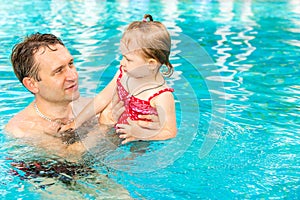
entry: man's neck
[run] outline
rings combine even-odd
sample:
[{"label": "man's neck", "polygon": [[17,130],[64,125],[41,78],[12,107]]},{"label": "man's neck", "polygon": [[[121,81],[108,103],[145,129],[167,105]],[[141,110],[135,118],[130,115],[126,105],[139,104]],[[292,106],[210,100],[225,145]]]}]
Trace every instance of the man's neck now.
[{"label": "man's neck", "polygon": [[[72,106],[71,102],[59,102],[61,103],[55,102],[51,102],[43,100],[36,99],[34,103],[36,104],[36,108],[35,109],[37,113],[39,115],[43,115],[53,120],[58,119],[70,119],[74,118],[73,112],[72,110]],[[38,113],[39,111],[41,114]]]}]

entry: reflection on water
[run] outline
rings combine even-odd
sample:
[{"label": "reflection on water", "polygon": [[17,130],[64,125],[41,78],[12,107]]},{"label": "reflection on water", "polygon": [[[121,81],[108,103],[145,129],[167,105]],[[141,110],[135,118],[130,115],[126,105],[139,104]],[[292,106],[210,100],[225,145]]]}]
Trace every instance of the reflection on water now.
[{"label": "reflection on water", "polygon": [[[173,42],[172,46],[171,61],[175,68],[174,76],[166,81],[175,89],[177,115],[179,132],[177,138],[169,142],[153,143],[141,149],[144,153],[130,151],[131,145],[120,147],[110,153],[101,148],[92,150],[93,158],[100,164],[107,163],[112,171],[107,172],[112,179],[126,187],[134,197],[142,199],[183,198],[223,199],[242,198],[299,198],[299,142],[300,107],[299,62],[300,53],[299,46],[300,20],[299,1],[295,0],[273,2],[248,0],[234,1],[173,1],[116,1],[110,2],[88,1],[42,1],[26,2],[4,0],[0,2],[1,11],[0,28],[1,45],[0,52],[0,127],[4,127],[10,117],[26,106],[33,98],[16,79],[10,66],[9,57],[12,46],[26,35],[36,31],[53,33],[61,37],[74,56],[80,78],[81,92],[83,96],[92,96],[105,86],[117,69],[120,58],[118,43],[122,32],[129,22],[142,19],[144,12],[151,13],[155,19],[163,21],[171,32]],[[33,186],[23,181],[19,186],[20,180],[3,172],[10,169],[7,150],[7,139],[1,135],[1,160],[0,164],[1,172],[1,194],[5,197],[10,191],[8,185],[2,184],[12,180],[11,185],[19,190],[20,195],[33,195],[24,191]],[[102,166],[92,166],[101,174]]]},{"label": "reflection on water", "polygon": [[299,30],[300,22],[300,2],[296,0],[290,0],[289,3],[289,8],[292,13],[291,12],[292,16],[288,19],[292,22],[293,26],[294,24],[295,26],[288,29],[291,32],[296,33],[300,33],[300,28]]}]

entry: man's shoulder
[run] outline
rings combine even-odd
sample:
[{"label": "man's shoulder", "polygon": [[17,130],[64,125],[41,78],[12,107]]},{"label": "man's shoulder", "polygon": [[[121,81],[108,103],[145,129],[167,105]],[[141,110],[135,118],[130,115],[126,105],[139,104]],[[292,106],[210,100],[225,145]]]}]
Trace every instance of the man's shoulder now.
[{"label": "man's shoulder", "polygon": [[19,122],[21,118],[20,117],[18,113],[17,116],[16,114],[13,118],[12,117],[6,125],[5,128],[5,132],[16,137],[23,137],[24,132],[23,132],[21,127],[22,127]]},{"label": "man's shoulder", "polygon": [[31,118],[28,113],[28,107],[27,107],[18,113],[13,117],[12,117],[6,125],[5,127],[5,131],[9,134],[13,135],[15,137],[24,137],[25,131],[23,130],[27,130],[30,129],[31,123]]}]

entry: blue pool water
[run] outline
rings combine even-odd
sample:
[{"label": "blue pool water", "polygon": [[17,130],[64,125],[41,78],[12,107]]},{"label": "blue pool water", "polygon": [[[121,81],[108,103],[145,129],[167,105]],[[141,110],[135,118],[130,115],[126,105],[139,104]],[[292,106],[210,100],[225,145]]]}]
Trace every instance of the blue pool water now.
[{"label": "blue pool water", "polygon": [[[54,198],[56,192],[50,193],[47,188],[39,189],[29,182],[9,173],[11,169],[9,157],[17,157],[28,152],[27,157],[34,157],[36,152],[28,147],[15,147],[5,135],[3,129],[10,118],[33,100],[32,95],[25,90],[14,75],[9,59],[12,47],[26,35],[36,32],[51,32],[61,37],[74,56],[80,79],[80,89],[82,96],[92,96],[105,86],[117,68],[120,58],[118,42],[125,26],[133,20],[141,20],[144,13],[151,13],[155,19],[163,22],[171,32],[173,42],[171,63],[175,66],[175,74],[167,81],[175,90],[178,137],[170,141],[133,144],[120,147],[105,157],[98,152],[90,152],[98,162],[90,165],[102,175],[105,175],[128,190],[133,198],[140,199],[300,199],[300,193],[300,62],[300,2],[296,0],[265,1],[261,0],[179,1],[105,1],[91,0],[87,1],[55,0],[16,1],[2,0],[0,4],[0,42],[0,128],[0,199],[40,199],[41,192],[48,192]],[[65,188],[69,199],[79,199],[76,195],[86,199],[95,199],[98,191],[94,189],[94,196],[86,190],[68,187],[58,182]],[[80,184],[90,189],[96,187],[98,183],[81,180]],[[133,148],[145,150],[143,154],[130,150]],[[12,150],[18,154],[11,154]],[[117,195],[111,198],[116,199]]]}]

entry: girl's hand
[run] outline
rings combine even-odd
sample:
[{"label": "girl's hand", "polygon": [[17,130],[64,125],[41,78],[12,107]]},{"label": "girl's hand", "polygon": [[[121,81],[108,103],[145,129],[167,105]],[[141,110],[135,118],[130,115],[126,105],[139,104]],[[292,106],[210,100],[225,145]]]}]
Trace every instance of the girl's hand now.
[{"label": "girl's hand", "polygon": [[62,133],[70,129],[75,129],[76,128],[75,123],[73,120],[72,122],[69,122],[71,123],[61,125],[60,129],[57,131],[60,133]]}]

